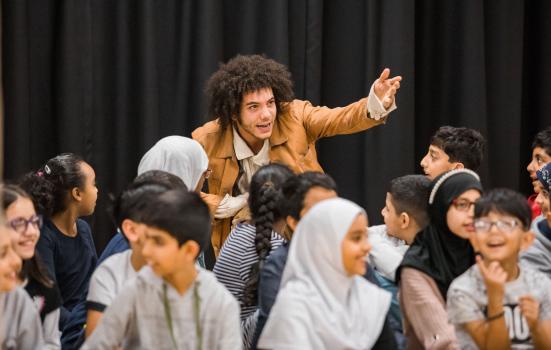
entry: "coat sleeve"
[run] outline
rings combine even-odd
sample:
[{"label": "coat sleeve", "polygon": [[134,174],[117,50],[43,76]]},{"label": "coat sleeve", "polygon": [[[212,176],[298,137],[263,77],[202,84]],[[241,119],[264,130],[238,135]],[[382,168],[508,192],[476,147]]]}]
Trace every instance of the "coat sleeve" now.
[{"label": "coat sleeve", "polygon": [[369,118],[367,108],[367,98],[362,99],[347,106],[334,108],[312,106],[310,102],[296,100],[288,105],[289,111],[293,117],[301,120],[306,131],[309,143],[314,142],[323,137],[356,133],[378,125],[384,122],[387,118],[383,118],[377,121],[373,119]]},{"label": "coat sleeve", "polygon": [[457,344],[454,327],[449,323],[445,306],[443,299],[433,280],[425,274],[417,270],[410,268],[405,268],[401,270],[400,294],[404,314],[414,331],[416,337],[421,343],[423,348],[432,349],[457,349]]}]

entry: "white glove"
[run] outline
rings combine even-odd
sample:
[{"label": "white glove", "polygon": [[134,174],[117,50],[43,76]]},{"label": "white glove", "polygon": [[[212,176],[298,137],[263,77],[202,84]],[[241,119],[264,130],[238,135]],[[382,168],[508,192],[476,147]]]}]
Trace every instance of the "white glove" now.
[{"label": "white glove", "polygon": [[249,195],[248,191],[238,196],[233,197],[228,194],[227,193],[218,206],[216,210],[214,215],[216,219],[220,219],[232,217],[240,210],[247,205]]}]

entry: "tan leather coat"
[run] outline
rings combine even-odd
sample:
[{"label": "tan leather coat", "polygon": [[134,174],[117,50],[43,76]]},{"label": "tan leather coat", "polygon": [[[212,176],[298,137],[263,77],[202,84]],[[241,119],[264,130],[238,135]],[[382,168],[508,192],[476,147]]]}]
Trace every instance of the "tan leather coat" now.
[{"label": "tan leather coat", "polygon": [[[332,108],[312,106],[308,101],[295,100],[287,104],[284,112],[277,115],[270,140],[270,162],[279,162],[287,165],[296,173],[301,173],[307,171],[323,171],[317,159],[315,143],[319,138],[360,132],[384,122],[385,118],[376,121],[367,117],[367,97],[345,107]],[[225,194],[231,194],[239,173],[239,167],[233,146],[233,134],[231,125],[222,131],[216,119],[196,129],[192,134],[193,139],[197,140],[204,148],[209,158],[209,167],[212,171],[208,181],[208,194],[201,194],[213,213]],[[217,256],[230,231],[231,223],[231,218],[219,220],[214,220],[211,240]]]}]

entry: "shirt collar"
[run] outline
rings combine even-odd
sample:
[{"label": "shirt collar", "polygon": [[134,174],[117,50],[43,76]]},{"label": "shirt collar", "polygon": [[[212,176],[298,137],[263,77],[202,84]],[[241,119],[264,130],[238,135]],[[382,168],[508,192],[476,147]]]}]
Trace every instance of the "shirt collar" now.
[{"label": "shirt collar", "polygon": [[[231,128],[233,129],[233,144],[236,156],[239,161],[248,158],[256,156],[254,153],[246,143],[241,137],[235,128]],[[269,147],[269,141],[270,140],[266,139],[263,144],[263,148]]]}]

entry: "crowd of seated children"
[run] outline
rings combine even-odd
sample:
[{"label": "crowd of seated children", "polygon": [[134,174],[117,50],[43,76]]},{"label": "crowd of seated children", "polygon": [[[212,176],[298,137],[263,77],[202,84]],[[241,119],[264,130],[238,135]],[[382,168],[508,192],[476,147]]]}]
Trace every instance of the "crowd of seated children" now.
[{"label": "crowd of seated children", "polygon": [[[0,185],[4,213],[0,222],[0,348],[99,349],[127,348],[266,349],[305,348],[335,349],[508,348],[551,348],[551,215],[550,206],[551,174],[551,127],[536,134],[532,148],[532,162],[527,166],[537,196],[527,199],[510,189],[494,189],[484,194],[477,171],[483,159],[485,140],[478,131],[469,128],[444,126],[437,130],[421,163],[425,175],[407,175],[391,180],[382,214],[385,224],[369,227],[365,209],[337,196],[335,182],[326,174],[311,172],[295,174],[286,166],[274,163],[258,167],[249,180],[247,202],[215,261],[205,264],[201,257],[212,250],[211,233],[214,208],[209,208],[200,192],[209,177],[209,161],[200,144],[186,137],[172,136],[161,139],[141,158],[137,176],[115,200],[112,211],[118,231],[98,262],[90,227],[81,217],[93,214],[97,197],[94,168],[76,154],[63,153],[47,161],[39,170],[28,173],[17,185]],[[213,273],[205,269],[205,265],[214,267]]]}]

